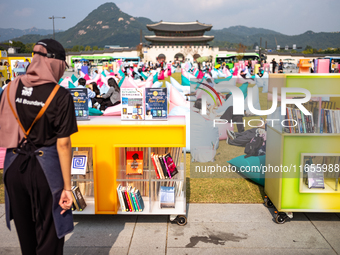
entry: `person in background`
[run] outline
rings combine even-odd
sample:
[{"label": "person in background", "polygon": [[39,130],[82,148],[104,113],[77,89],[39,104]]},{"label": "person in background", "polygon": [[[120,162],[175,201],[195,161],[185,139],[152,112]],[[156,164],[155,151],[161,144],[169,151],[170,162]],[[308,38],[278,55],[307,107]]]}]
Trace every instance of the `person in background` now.
[{"label": "person in background", "polygon": [[334,73],[335,71],[335,64],[334,59],[332,59],[331,66],[331,73]]},{"label": "person in background", "polygon": [[11,79],[11,74],[9,69],[9,65],[10,66],[8,62],[6,61],[4,64],[5,67],[6,65],[7,69],[7,75],[8,79]]},{"label": "person in background", "polygon": [[100,96],[100,91],[98,87],[96,82],[92,82],[88,85],[89,87],[89,89],[95,93],[95,97],[91,98],[92,106],[96,108],[97,107],[99,103],[98,100],[98,96]]},{"label": "person in background", "polygon": [[275,59],[274,57],[271,63],[272,65],[272,73],[275,73],[275,71],[277,63],[275,60]]},{"label": "person in background", "polygon": [[[28,72],[12,81],[6,88],[0,102],[0,146],[7,148],[6,160],[3,176],[5,187],[5,205],[7,226],[10,230],[10,219],[14,221],[20,244],[22,254],[63,254],[64,236],[74,230],[72,214],[71,167],[72,149],[70,136],[78,131],[73,100],[69,91],[57,84],[64,73],[66,65],[65,58],[65,51],[62,45],[53,39],[44,39],[37,42],[34,48],[34,55]],[[49,58],[50,54],[54,54],[56,58]],[[36,122],[36,116],[40,116]],[[36,102],[30,105],[29,102]]]},{"label": "person in background", "polygon": [[103,99],[101,103],[100,104],[100,110],[103,111],[108,107],[114,106],[121,103],[120,94],[120,89],[114,78],[110,78],[109,80],[108,78],[108,84],[110,87],[107,93],[101,96],[98,96],[98,98],[102,98]]},{"label": "person in background", "polygon": [[25,65],[26,73],[28,68],[30,64],[30,63],[28,59],[25,59]]},{"label": "person in background", "polygon": [[8,85],[11,81],[10,79],[7,79],[5,82],[4,86],[2,87],[3,91]]},{"label": "person in background", "polygon": [[[92,108],[92,102],[91,100],[96,96],[95,92],[91,90],[88,88],[87,87],[88,97],[88,107],[91,108]],[[86,88],[86,80],[83,78],[79,78],[78,83],[78,87],[82,88]]]},{"label": "person in background", "polygon": [[82,65],[80,61],[77,61],[75,65],[75,69],[77,72],[78,78],[80,75],[80,73]]},{"label": "person in background", "polygon": [[278,73],[283,73],[283,63],[281,58],[279,64],[278,69]]}]

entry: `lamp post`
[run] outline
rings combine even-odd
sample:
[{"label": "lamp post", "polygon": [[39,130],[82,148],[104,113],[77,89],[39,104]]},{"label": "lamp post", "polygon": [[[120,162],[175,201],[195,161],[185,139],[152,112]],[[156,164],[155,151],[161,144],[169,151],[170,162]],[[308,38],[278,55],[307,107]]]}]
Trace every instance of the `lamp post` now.
[{"label": "lamp post", "polygon": [[61,18],[59,19],[64,19],[67,17],[57,17],[53,16],[48,18],[53,20],[53,38],[55,41],[55,32],[54,19]]}]

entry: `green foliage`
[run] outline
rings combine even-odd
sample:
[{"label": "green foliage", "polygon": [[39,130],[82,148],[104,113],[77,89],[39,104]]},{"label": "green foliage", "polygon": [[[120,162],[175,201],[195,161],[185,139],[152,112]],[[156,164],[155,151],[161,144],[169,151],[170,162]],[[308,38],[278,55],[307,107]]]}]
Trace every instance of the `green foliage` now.
[{"label": "green foliage", "polygon": [[79,52],[80,50],[80,49],[79,45],[74,45],[71,50],[73,52]]},{"label": "green foliage", "polygon": [[35,43],[28,43],[25,45],[26,49],[26,53],[32,53],[33,51],[33,49],[35,45]]},{"label": "green foliage", "polygon": [[91,46],[86,46],[85,49],[85,51],[91,51]]},{"label": "green foliage", "polygon": [[92,50],[93,48],[93,51],[97,51],[99,49],[98,46],[93,46]]}]

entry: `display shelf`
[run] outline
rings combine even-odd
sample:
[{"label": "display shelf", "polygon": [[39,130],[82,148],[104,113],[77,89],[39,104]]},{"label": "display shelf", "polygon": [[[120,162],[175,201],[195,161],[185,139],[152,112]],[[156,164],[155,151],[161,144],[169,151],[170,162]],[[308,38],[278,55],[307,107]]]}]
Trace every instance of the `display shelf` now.
[{"label": "display shelf", "polygon": [[[181,166],[182,177],[177,176],[176,178],[183,182],[183,189],[185,189],[185,162],[183,159],[182,151],[186,146],[186,124],[184,116],[168,117],[167,121],[122,121],[119,116],[94,116],[88,121],[78,121],[78,132],[71,136],[72,145],[79,147],[93,147],[93,165],[94,201],[93,205],[95,214],[119,214],[124,213],[119,210],[120,205],[117,193],[117,188],[119,184],[133,183],[135,187],[144,188],[141,190],[142,195],[146,202],[144,202],[146,208],[143,213],[147,213],[154,214],[151,209],[151,199],[152,195],[149,189],[151,182],[158,182],[149,156],[151,152],[163,154],[176,148],[181,158],[179,165],[184,162],[183,167]],[[136,150],[142,150],[147,156],[142,158],[144,162],[143,169],[143,175],[126,175],[126,162],[125,153],[127,149]],[[185,211],[178,211],[179,214],[185,214]],[[92,178],[84,178],[86,181]]]},{"label": "display shelf", "polygon": [[[306,175],[304,168],[306,162],[302,160],[301,155],[307,155],[316,156],[320,155],[331,156],[340,155],[340,133],[320,133],[317,127],[321,127],[319,122],[314,122],[316,128],[313,133],[290,133],[286,132],[280,122],[285,118],[279,113],[275,112],[270,118],[280,119],[274,127],[267,125],[266,156],[266,167],[272,167],[294,169],[287,172],[265,172],[265,193],[270,201],[276,208],[278,212],[290,213],[293,212],[340,212],[340,195],[337,178],[329,178],[328,172],[324,176],[324,188],[309,188],[306,184]],[[287,74],[278,79],[269,79],[269,88],[268,99],[271,100],[271,93],[274,87],[301,88],[307,89],[311,93],[312,101],[316,99],[317,114],[319,119],[321,108],[338,111],[340,107],[340,86],[336,85],[340,83],[340,75],[331,75]],[[279,213],[276,219],[278,223],[283,219],[283,223],[287,218],[282,218]],[[333,128],[339,128],[338,118],[333,124]],[[309,178],[317,178],[310,175]],[[326,101],[332,104],[325,103]]]}]

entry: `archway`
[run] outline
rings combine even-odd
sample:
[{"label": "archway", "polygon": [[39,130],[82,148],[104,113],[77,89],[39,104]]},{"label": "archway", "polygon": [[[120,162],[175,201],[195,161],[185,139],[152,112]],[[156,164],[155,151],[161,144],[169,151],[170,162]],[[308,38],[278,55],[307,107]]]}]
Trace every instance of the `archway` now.
[{"label": "archway", "polygon": [[184,60],[184,55],[182,53],[178,53],[174,56],[174,60],[176,61],[180,61]]},{"label": "archway", "polygon": [[166,60],[166,56],[163,54],[159,54],[157,58],[156,57],[157,61],[164,62]]}]

